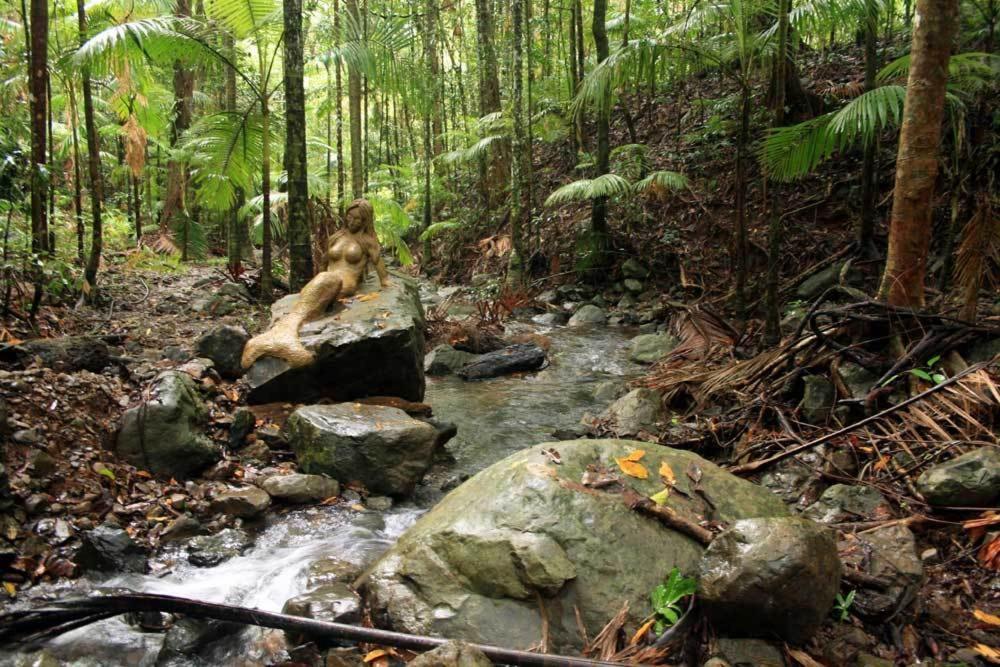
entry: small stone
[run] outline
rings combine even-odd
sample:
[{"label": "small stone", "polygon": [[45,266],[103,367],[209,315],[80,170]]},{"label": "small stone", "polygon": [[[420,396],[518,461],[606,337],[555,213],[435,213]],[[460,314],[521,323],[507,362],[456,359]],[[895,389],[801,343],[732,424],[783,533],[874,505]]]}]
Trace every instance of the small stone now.
[{"label": "small stone", "polygon": [[271,450],[263,440],[255,440],[244,447],[240,452],[243,457],[265,463],[270,462],[272,455]]},{"label": "small stone", "polygon": [[363,571],[362,567],[353,563],[335,558],[326,558],[310,564],[307,570],[307,587],[313,589],[335,583],[350,584],[358,578]]},{"label": "small stone", "polygon": [[644,289],[644,285],[641,281],[634,279],[631,278],[624,280],[624,286],[630,293],[637,294],[641,293]]},{"label": "small stone", "polygon": [[212,360],[216,369],[222,377],[230,379],[238,379],[244,372],[241,361],[243,349],[249,340],[249,334],[241,327],[230,325],[219,325],[205,332],[198,340],[196,344],[197,355]]},{"label": "small stone", "polygon": [[631,391],[618,399],[607,408],[604,415],[613,426],[614,430],[619,436],[634,435],[644,431],[649,432],[655,432],[662,421],[666,419],[667,415],[662,403],[662,397],[660,393],[653,389],[641,387]]},{"label": "small stone", "polygon": [[726,664],[736,667],[750,666],[755,667],[786,667],[782,651],[772,643],[759,639],[743,639],[722,637],[717,640],[718,652]]},{"label": "small stone", "polygon": [[201,567],[213,567],[225,561],[242,554],[250,545],[250,539],[244,531],[232,528],[226,528],[213,535],[205,535],[192,538],[188,543],[188,559],[193,565]]},{"label": "small stone", "polygon": [[606,313],[600,308],[591,304],[588,304],[583,306],[573,314],[568,323],[569,326],[584,326],[601,325],[605,323],[607,318]]},{"label": "small stone", "polygon": [[229,446],[233,449],[238,449],[242,447],[248,435],[253,432],[256,421],[254,413],[246,407],[241,407],[234,411],[230,428],[229,437]]},{"label": "small stone", "polygon": [[185,362],[191,359],[192,357],[191,353],[179,346],[173,345],[163,348],[162,357],[165,359],[179,363]]},{"label": "small stone", "polygon": [[427,354],[424,359],[424,370],[427,375],[434,376],[448,375],[454,373],[476,358],[476,354],[456,349],[448,344],[440,344]]},{"label": "small stone", "polygon": [[31,470],[35,475],[43,478],[47,478],[57,471],[57,462],[49,453],[43,450],[33,450],[28,458],[29,466]]},{"label": "small stone", "polygon": [[248,486],[243,488],[228,490],[216,495],[211,502],[211,511],[241,518],[254,518],[263,513],[270,506],[270,497],[267,492],[255,486]]},{"label": "small stone", "polygon": [[160,542],[165,543],[189,538],[195,536],[202,532],[202,527],[199,521],[195,518],[186,514],[178,517],[169,523],[160,536]]},{"label": "small stone", "polygon": [[370,496],[365,501],[365,506],[369,509],[375,511],[387,511],[392,508],[393,504],[392,498],[385,496]]},{"label": "small stone", "polygon": [[920,475],[916,483],[917,489],[928,503],[935,506],[970,507],[984,507],[989,506],[1000,497],[1000,449],[990,446],[982,446],[944,463],[934,466]]},{"label": "small stone", "polygon": [[858,589],[851,611],[866,620],[876,623],[882,622],[902,610],[905,605],[912,600],[923,579],[923,565],[917,553],[915,536],[906,526],[888,525],[858,535],[846,534],[839,545],[844,567],[861,571],[888,582],[887,590],[876,590],[862,587]]},{"label": "small stone", "polygon": [[872,487],[837,484],[826,489],[817,501],[803,511],[803,516],[818,522],[828,524],[862,521],[891,517],[891,508],[881,493]]},{"label": "small stone", "polygon": [[351,624],[360,621],[362,616],[362,609],[360,596],[344,583],[332,583],[287,600],[283,606],[282,613],[326,622]]},{"label": "small stone", "polygon": [[104,524],[82,534],[82,545],[76,556],[75,560],[82,570],[87,571],[93,570],[109,572],[124,572],[143,573],[146,569],[146,553],[132,538],[128,533],[120,528]]},{"label": "small stone", "polygon": [[296,473],[286,475],[275,475],[264,480],[261,486],[270,496],[276,499],[291,503],[310,503],[319,502],[339,495],[339,485],[337,481],[321,475],[315,475]]},{"label": "small stone", "polygon": [[541,326],[559,326],[565,324],[568,318],[565,313],[553,312],[536,315],[531,318],[532,322]]},{"label": "small stone", "polygon": [[47,511],[51,505],[51,497],[46,494],[33,494],[24,501],[25,510],[31,515],[41,514]]},{"label": "small stone", "polygon": [[487,379],[517,372],[533,371],[541,368],[546,362],[546,354],[543,348],[533,343],[521,343],[508,346],[499,350],[477,356],[457,370],[456,374],[466,380],[474,380]]},{"label": "small stone", "polygon": [[641,280],[647,278],[650,274],[650,270],[634,258],[630,258],[621,265],[622,275],[626,278],[638,279]]},{"label": "small stone", "polygon": [[17,444],[36,444],[42,441],[36,429],[31,429],[21,429],[14,432],[11,437]]},{"label": "small stone", "polygon": [[458,641],[451,641],[439,647],[418,656],[407,664],[411,667],[491,667],[492,661],[488,658],[478,649],[468,644]]},{"label": "small stone", "polygon": [[612,401],[624,395],[627,391],[627,387],[620,381],[609,380],[596,384],[593,391],[593,398],[598,401]]},{"label": "small stone", "polygon": [[666,333],[644,334],[631,339],[628,358],[638,363],[649,364],[655,363],[674,349],[680,342],[678,338]]},{"label": "small stone", "polygon": [[800,407],[802,418],[809,423],[819,425],[825,424],[833,409],[836,396],[834,385],[825,377],[817,375],[804,377],[805,388]]}]

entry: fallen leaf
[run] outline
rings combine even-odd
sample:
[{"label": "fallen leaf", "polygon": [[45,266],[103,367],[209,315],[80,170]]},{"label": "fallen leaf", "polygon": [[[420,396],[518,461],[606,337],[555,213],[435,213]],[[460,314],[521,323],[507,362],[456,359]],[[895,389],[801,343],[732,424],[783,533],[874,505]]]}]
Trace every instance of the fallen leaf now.
[{"label": "fallen leaf", "polygon": [[996,664],[1000,664],[1000,650],[980,643],[975,645],[973,648],[977,653],[990,663]]},{"label": "fallen leaf", "polygon": [[16,597],[16,593],[17,591],[16,587],[13,583],[9,582],[4,582],[4,588],[7,593],[11,598]]},{"label": "fallen leaf", "polygon": [[803,651],[785,647],[790,657],[791,657],[802,667],[823,667],[822,664],[817,661]]},{"label": "fallen leaf", "polygon": [[662,461],[658,471],[660,476],[666,484],[672,486],[676,484],[676,478],[672,469],[666,461]]},{"label": "fallen leaf", "polygon": [[635,633],[632,637],[629,642],[630,645],[636,645],[647,633],[654,624],[657,619],[653,618],[642,625]]},{"label": "fallen leaf", "polygon": [[977,555],[977,559],[982,567],[1000,572],[1000,537],[996,537],[989,542],[984,544],[979,551]]},{"label": "fallen leaf", "polygon": [[356,511],[361,512],[365,511],[366,508],[362,504],[358,503],[356,503],[349,506],[352,510]]},{"label": "fallen leaf", "polygon": [[978,620],[989,625],[1000,626],[1000,616],[987,613],[979,609],[973,609],[973,616]]},{"label": "fallen leaf", "polygon": [[668,499],[670,492],[670,488],[668,487],[653,495],[649,497],[652,501],[659,506],[665,505]]},{"label": "fallen leaf", "polygon": [[645,450],[637,449],[629,453],[623,460],[634,462],[640,461],[646,454]]},{"label": "fallen leaf", "polygon": [[622,471],[629,476],[640,479],[647,479],[649,475],[647,469],[641,464],[634,460],[630,460],[627,456],[622,458],[617,458],[616,461]]},{"label": "fallen leaf", "polygon": [[371,651],[363,657],[363,662],[368,663],[373,661],[379,658],[389,655],[388,651],[384,649],[376,649]]}]

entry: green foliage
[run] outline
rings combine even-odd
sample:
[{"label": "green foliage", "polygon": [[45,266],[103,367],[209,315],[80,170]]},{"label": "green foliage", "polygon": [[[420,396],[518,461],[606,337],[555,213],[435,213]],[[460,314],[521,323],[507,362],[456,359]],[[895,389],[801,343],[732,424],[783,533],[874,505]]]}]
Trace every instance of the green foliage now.
[{"label": "green foliage", "polygon": [[852,590],[845,596],[839,593],[837,594],[834,608],[834,612],[839,622],[846,622],[850,615],[850,610],[854,602],[856,594],[856,590]]},{"label": "green foliage", "polygon": [[611,173],[602,175],[594,179],[581,179],[562,186],[549,195],[545,202],[545,206],[557,206],[573,202],[591,200],[601,197],[611,197],[649,192],[656,189],[675,190],[687,187],[687,179],[683,174],[667,171],[657,171],[633,184],[621,176]]},{"label": "green foliage", "polygon": [[369,196],[375,215],[375,228],[381,245],[395,254],[402,265],[406,266],[412,263],[412,255],[404,239],[407,233],[413,225],[412,220],[403,208],[392,198],[377,196]]},{"label": "green foliage", "polygon": [[679,602],[695,593],[697,589],[697,583],[695,579],[683,576],[675,566],[669,574],[666,582],[657,586],[651,593],[650,599],[652,608],[656,619],[655,630],[658,634],[662,632],[664,628],[676,624],[684,612]]},{"label": "green foliage", "polygon": [[184,146],[191,156],[192,176],[197,186],[196,193],[199,203],[215,211],[227,210],[236,204],[238,188],[248,193],[253,191],[255,180],[261,171],[264,139],[262,117],[255,105],[243,112],[220,112],[202,118],[193,127]]}]

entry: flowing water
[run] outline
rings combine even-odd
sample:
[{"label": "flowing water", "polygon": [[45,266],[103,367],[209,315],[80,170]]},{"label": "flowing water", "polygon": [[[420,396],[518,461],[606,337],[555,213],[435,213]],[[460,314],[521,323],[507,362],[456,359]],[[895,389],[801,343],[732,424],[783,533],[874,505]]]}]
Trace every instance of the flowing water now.
[{"label": "flowing water", "polygon": [[[467,383],[455,377],[429,378],[425,401],[433,406],[436,419],[456,423],[459,434],[446,446],[455,459],[444,474],[463,479],[518,450],[550,439],[554,430],[575,427],[585,412],[597,413],[606,406],[593,398],[594,386],[606,380],[623,380],[638,369],[626,359],[626,334],[620,329],[598,327],[586,329],[546,328],[516,323],[508,333],[535,332],[551,337],[550,365],[536,373]],[[46,588],[45,595],[55,597],[77,596],[95,588],[123,588],[280,611],[286,600],[304,591],[307,567],[317,559],[333,557],[359,564],[371,563],[442,494],[426,491],[384,513],[356,511],[335,506],[307,508],[271,514],[252,547],[245,554],[208,569],[188,565],[183,551],[168,552],[159,556],[160,575],[116,575],[103,580],[80,580]],[[50,652],[77,665],[155,665],[163,633],[138,631],[118,617],[69,633],[51,644]],[[204,665],[256,665],[268,663],[273,650],[269,632],[251,627],[240,636],[216,646],[211,655],[202,656]]]}]

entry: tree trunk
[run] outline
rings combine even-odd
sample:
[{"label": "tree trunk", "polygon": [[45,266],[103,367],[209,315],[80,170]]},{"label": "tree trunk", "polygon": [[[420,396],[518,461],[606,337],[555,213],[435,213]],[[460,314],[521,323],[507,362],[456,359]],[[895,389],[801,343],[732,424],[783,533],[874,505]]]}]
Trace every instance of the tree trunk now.
[{"label": "tree trunk", "polygon": [[[865,144],[862,171],[862,209],[856,237],[859,255],[863,257],[873,257],[877,254],[874,245],[874,237],[876,213],[877,184],[876,153],[877,147],[876,138]],[[876,86],[877,57],[876,28],[877,15],[872,9],[872,14],[868,16],[864,26],[865,56],[865,79],[864,83],[866,92],[873,90]]]},{"label": "tree trunk", "polygon": [[284,46],[284,79],[286,122],[286,137],[284,163],[287,175],[287,219],[290,260],[289,282],[292,291],[299,291],[313,276],[311,237],[309,222],[306,150],[306,131],[303,62],[302,7],[301,0],[283,0]]},{"label": "tree trunk", "polygon": [[49,247],[47,205],[48,201],[47,134],[48,110],[48,41],[49,21],[47,0],[31,0],[30,11],[30,24],[31,46],[30,52],[31,136],[32,144],[31,189],[32,251],[39,254],[47,254]]},{"label": "tree trunk", "polygon": [[[592,253],[588,268],[595,269],[604,269],[607,261],[608,239],[607,208],[608,197],[598,197],[592,201],[590,249]],[[610,142],[609,138],[610,122],[610,105],[604,104],[597,109],[597,177],[610,172]],[[609,46],[606,27],[607,0],[594,0],[594,10],[592,24],[592,30],[599,64],[609,57]],[[581,60],[580,65],[581,73],[583,65]]]},{"label": "tree trunk", "polygon": [[[174,66],[173,78],[174,100],[170,140],[172,149],[176,149],[183,133],[190,127],[192,120],[192,101],[194,89],[194,73],[177,62]],[[176,219],[180,216],[186,215],[185,208],[185,193],[187,186],[187,167],[184,161],[171,154],[167,168],[167,183],[165,197],[159,223],[159,233],[168,232]],[[175,15],[182,18],[191,16],[190,0],[177,0]]]},{"label": "tree trunk", "polygon": [[137,175],[129,173],[132,187],[132,197],[134,208],[134,218],[136,239],[137,245],[141,240],[143,228],[140,186],[140,179]]},{"label": "tree trunk", "polygon": [[[494,45],[493,19],[489,0],[475,0],[476,18],[478,38],[477,42],[479,78],[479,113],[480,117],[497,112],[502,109],[500,90],[498,61]],[[481,194],[487,208],[492,209],[497,203],[502,195],[504,182],[509,171],[509,164],[506,148],[502,145],[495,145],[490,148],[489,156],[480,161],[480,184]]]},{"label": "tree trunk", "polygon": [[512,81],[512,95],[513,151],[511,187],[510,228],[512,246],[508,268],[508,282],[513,284],[522,282],[523,276],[524,248],[523,229],[525,182],[524,164],[525,138],[525,123],[522,92],[523,86],[523,56],[524,46],[523,23],[523,0],[512,0],[511,5],[512,38],[513,42],[511,75]]},{"label": "tree trunk", "polygon": [[[343,117],[342,94],[342,65],[339,59],[336,63],[335,80],[336,129],[337,177],[337,210],[342,213],[345,188],[344,155],[343,148]],[[340,9],[339,0],[334,0],[334,30],[335,48],[339,49],[341,37],[340,28]]]},{"label": "tree trunk", "polygon": [[[355,199],[364,195],[364,164],[362,138],[362,120],[361,109],[362,85],[360,73],[353,68],[348,68],[348,88],[349,106],[352,195]],[[346,0],[347,11],[356,25],[360,25],[360,20],[357,0]]]},{"label": "tree trunk", "polygon": [[894,306],[919,307],[924,306],[924,283],[931,232],[934,186],[938,168],[938,157],[951,43],[957,21],[957,0],[917,0],[910,63],[899,143],[893,204],[890,222],[887,260],[878,296]]},{"label": "tree trunk", "polygon": [[[270,194],[271,185],[270,172],[270,111],[266,94],[261,96],[263,147],[262,164],[262,264],[260,285],[261,291],[261,298],[266,301],[271,301],[273,289],[272,268],[272,240]],[[259,57],[261,74],[264,75],[264,57],[262,53]]]},{"label": "tree trunk", "polygon": [[736,170],[735,176],[736,188],[737,221],[733,249],[733,262],[735,277],[735,308],[740,318],[744,320],[747,316],[747,297],[746,293],[747,273],[747,186],[746,165],[749,142],[749,128],[751,116],[751,92],[746,82],[741,87],[741,116],[739,133],[737,143]]},{"label": "tree trunk", "polygon": [[[90,252],[85,271],[84,293],[93,297],[96,290],[96,278],[99,267],[103,244],[102,207],[103,203],[103,183],[101,171],[99,137],[96,127],[90,75],[88,66],[84,65],[80,68],[88,151],[88,173],[90,184],[90,196],[92,212],[92,236]],[[79,38],[81,46],[87,41],[87,21],[85,9],[85,0],[77,0]]]},{"label": "tree trunk", "polygon": [[79,146],[79,122],[75,88],[72,81],[69,81],[67,86],[70,108],[70,119],[71,123],[74,177],[74,192],[73,201],[76,224],[77,250],[77,261],[79,265],[83,266],[85,259],[84,241],[85,237],[85,225],[82,207],[82,170],[81,163],[82,157]]}]

